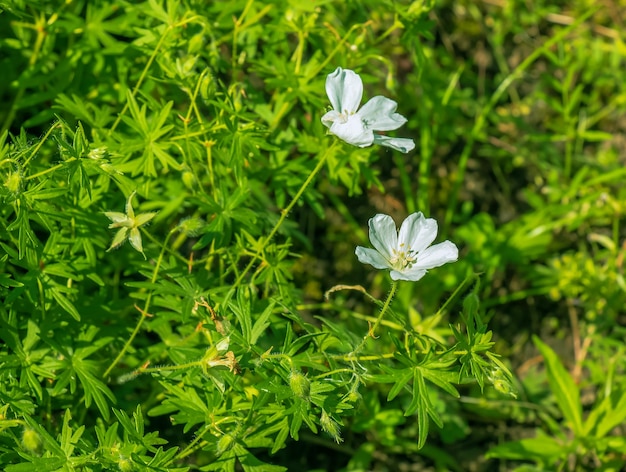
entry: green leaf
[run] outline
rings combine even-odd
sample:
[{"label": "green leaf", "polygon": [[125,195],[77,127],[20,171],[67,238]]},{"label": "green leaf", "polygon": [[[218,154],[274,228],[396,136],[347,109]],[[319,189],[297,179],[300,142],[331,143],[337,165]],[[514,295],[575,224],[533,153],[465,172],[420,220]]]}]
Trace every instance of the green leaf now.
[{"label": "green leaf", "polygon": [[583,435],[582,418],[582,410],[578,388],[552,349],[541,341],[538,337],[533,336],[533,341],[542,354],[546,363],[548,379],[551,390],[563,415],[570,425],[574,433],[578,436]]},{"label": "green leaf", "polygon": [[486,455],[487,459],[495,458],[517,460],[534,460],[546,464],[553,464],[567,455],[568,451],[563,444],[552,438],[546,437],[540,437],[505,443],[497,446],[489,450]]},{"label": "green leaf", "polygon": [[[65,458],[65,453],[59,444],[40,424],[40,423],[29,416],[24,416],[24,419],[28,425],[38,433],[41,437],[45,446],[45,449],[56,456],[60,457]],[[66,412],[70,412],[67,409]]]},{"label": "green leaf", "polygon": [[454,381],[455,383],[459,375],[454,372],[444,371],[446,370],[433,369],[431,365],[428,364],[424,366],[420,366],[420,370],[424,377],[454,397],[459,399],[460,395],[456,388],[452,384]]},{"label": "green leaf", "polygon": [[405,412],[405,417],[416,413],[418,425],[418,448],[420,449],[425,445],[429,429],[429,412],[432,408],[428,399],[423,377],[419,371],[416,371],[413,383],[412,400]]},{"label": "green leaf", "polygon": [[239,289],[237,292],[237,303],[231,303],[231,308],[239,323],[243,338],[249,346],[250,344],[252,328],[251,317],[251,303],[248,297],[246,289]]},{"label": "green leaf", "polygon": [[585,435],[592,434],[597,438],[602,438],[612,431],[614,428],[623,423],[626,418],[626,391],[622,391],[619,397],[620,392],[615,392],[615,395],[611,395],[604,398],[600,404],[595,407],[589,414],[585,422]]},{"label": "green leaf", "polygon": [[273,445],[271,451],[272,454],[274,454],[280,450],[284,446],[286,441],[289,434],[289,425],[288,420],[285,416],[279,423],[280,427],[277,434]]},{"label": "green leaf", "polygon": [[85,391],[85,406],[89,407],[93,398],[104,419],[108,421],[110,414],[110,408],[107,399],[112,403],[115,403],[115,397],[107,385],[102,382],[95,374],[98,370],[94,361],[89,361],[76,358],[72,361],[72,365]]},{"label": "green leaf", "polygon": [[268,320],[272,313],[274,306],[274,302],[271,302],[256,321],[254,324],[250,333],[249,344],[254,345],[256,344],[259,338],[265,331],[269,324]]},{"label": "green leaf", "polygon": [[42,458],[40,457],[28,456],[29,462],[20,464],[7,465],[4,472],[31,472],[35,471],[40,472],[55,472],[60,470],[64,470],[62,466],[65,466],[67,461],[63,458],[53,457],[46,457]]},{"label": "green leaf", "polygon": [[63,295],[60,292],[57,288],[51,288],[50,292],[52,296],[57,302],[61,307],[64,310],[73,317],[76,321],[80,321],[81,317],[78,311],[72,303]]},{"label": "green leaf", "polygon": [[408,369],[396,370],[395,378],[395,382],[394,386],[390,390],[386,400],[390,401],[393,400],[400,392],[409,381],[413,378],[415,374],[414,369],[410,368],[406,368]]},{"label": "green leaf", "polygon": [[272,465],[261,461],[239,444],[236,444],[233,448],[244,471],[249,472],[283,472],[287,470],[285,467]]}]

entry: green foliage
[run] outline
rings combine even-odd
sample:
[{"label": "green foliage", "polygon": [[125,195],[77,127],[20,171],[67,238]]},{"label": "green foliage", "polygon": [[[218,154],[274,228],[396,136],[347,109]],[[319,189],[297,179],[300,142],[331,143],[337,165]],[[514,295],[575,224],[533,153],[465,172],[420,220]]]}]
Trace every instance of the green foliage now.
[{"label": "green foliage", "polygon": [[[410,465],[467,471],[483,460],[468,453],[477,446],[504,469],[518,461],[533,462],[537,470],[618,470],[624,467],[626,387],[623,357],[624,255],[623,116],[626,106],[623,47],[612,9],[574,0],[562,8],[552,2],[381,2],[207,1],[186,0],[0,2],[0,172],[0,465],[9,472],[37,470],[400,470]],[[451,239],[462,251],[458,262],[434,270],[417,283],[390,284],[386,272],[358,266],[353,248],[367,243],[367,218],[387,212],[398,221],[415,210],[439,220],[439,239]],[[381,147],[354,148],[329,134],[319,119],[329,107],[324,78],[338,66],[355,70],[365,81],[365,96],[389,95],[409,122],[400,135],[415,138],[417,150],[406,156]],[[533,367],[536,353],[545,369]]]},{"label": "green foliage", "polygon": [[610,369],[608,383],[603,385],[604,395],[596,401],[583,420],[580,390],[559,360],[554,351],[535,337],[535,342],[546,362],[546,373],[550,387],[564,424],[559,426],[558,419],[546,417],[545,422],[550,435],[540,434],[537,438],[525,439],[499,445],[489,452],[488,457],[528,460],[534,460],[538,466],[548,470],[558,467],[563,467],[566,462],[581,468],[593,468],[597,470],[620,470],[626,465],[623,455],[626,448],[626,436],[611,434],[626,418],[626,392],[623,381],[614,384],[613,377],[615,371]]}]

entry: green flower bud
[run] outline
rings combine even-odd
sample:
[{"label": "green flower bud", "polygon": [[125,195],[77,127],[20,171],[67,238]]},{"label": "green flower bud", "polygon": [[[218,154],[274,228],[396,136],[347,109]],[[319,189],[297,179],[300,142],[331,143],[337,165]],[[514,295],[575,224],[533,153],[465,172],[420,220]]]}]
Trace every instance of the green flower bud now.
[{"label": "green flower bud", "polygon": [[134,468],[132,461],[129,459],[121,457],[118,461],[118,466],[121,472],[131,472],[135,469]]},{"label": "green flower bud", "polygon": [[308,400],[310,391],[310,382],[307,377],[298,371],[292,371],[289,377],[289,381],[290,387],[293,393],[298,397]]},{"label": "green flower bud", "polygon": [[361,401],[362,397],[358,390],[351,390],[348,394],[347,396],[347,400],[351,403],[357,403]]},{"label": "green flower bud", "polygon": [[22,440],[22,445],[25,450],[32,454],[39,455],[42,449],[42,440],[39,434],[35,430],[27,428],[23,431]]},{"label": "green flower bud", "polygon": [[194,189],[196,186],[196,180],[194,175],[191,171],[187,170],[182,171],[182,181],[186,188],[190,189]]},{"label": "green flower bud", "polygon": [[20,189],[22,180],[20,174],[17,172],[9,172],[4,184],[8,191],[14,194],[18,193]]},{"label": "green flower bud", "polygon": [[335,442],[339,444],[343,441],[340,434],[340,428],[338,424],[331,416],[327,414],[325,410],[322,410],[320,421],[323,430],[331,436]]},{"label": "green flower bud", "polygon": [[224,434],[219,440],[217,444],[217,455],[220,456],[231,449],[235,444],[235,438],[230,434]]},{"label": "green flower bud", "polygon": [[191,237],[199,235],[202,231],[205,226],[205,222],[198,218],[187,218],[180,221],[177,229],[186,235]]},{"label": "green flower bud", "polygon": [[489,379],[491,383],[495,390],[505,395],[515,398],[517,398],[515,388],[512,383],[508,375],[507,375],[499,368],[495,368],[491,373]]}]

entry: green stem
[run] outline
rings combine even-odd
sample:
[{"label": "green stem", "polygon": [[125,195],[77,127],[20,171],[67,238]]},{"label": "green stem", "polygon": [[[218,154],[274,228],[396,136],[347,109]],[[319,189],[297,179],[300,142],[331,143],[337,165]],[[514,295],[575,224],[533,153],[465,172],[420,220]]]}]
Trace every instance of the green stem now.
[{"label": "green stem", "polygon": [[205,434],[209,431],[212,426],[211,424],[205,424],[200,433],[196,433],[196,435],[192,442],[176,456],[173,460],[169,461],[166,465],[169,465],[184,458],[193,453],[202,446],[207,442],[205,441],[196,448],[196,444],[200,442],[203,438]]},{"label": "green stem", "polygon": [[254,265],[256,261],[261,255],[267,246],[279,229],[289,213],[293,208],[309,185],[322,168],[333,146],[331,145],[319,160],[316,166],[307,178],[289,204],[281,213],[281,216],[269,234],[261,244],[259,248],[252,257],[248,264],[240,274],[228,292],[222,304],[226,306],[237,288],[241,285],[242,281]]},{"label": "green stem", "polygon": [[[355,361],[359,362],[370,361],[377,361],[394,358],[396,352],[389,352],[389,353],[370,355],[364,355],[356,358],[353,352],[347,355],[341,355],[331,356],[331,358],[344,361]],[[447,354],[459,357],[469,354],[467,350],[462,350],[448,351],[444,350],[440,351],[424,350],[415,350],[410,352],[414,354],[424,355],[433,354],[437,356],[441,356]],[[315,379],[321,378],[322,374],[313,378]],[[348,370],[348,372],[353,372],[353,370]]]},{"label": "green stem", "polygon": [[[33,159],[40,149],[50,136],[54,130],[61,127],[61,123],[57,122],[52,125],[43,137],[37,144],[34,148],[29,156],[24,162],[21,166],[24,170],[28,166],[29,162]],[[38,173],[33,176],[26,177],[25,181],[44,174],[45,172]],[[54,169],[60,167],[60,165],[54,167]]]},{"label": "green stem", "polygon": [[182,364],[163,366],[154,367],[150,368],[140,368],[133,372],[138,375],[140,374],[168,371],[187,370],[196,367],[202,367],[205,359],[200,359],[202,360]]},{"label": "green stem", "polygon": [[[154,50],[142,72],[136,84],[131,93],[134,99],[147,75],[149,70],[155,60],[158,53],[163,45],[165,40],[169,33],[171,31],[178,27],[184,26],[196,20],[197,16],[194,15],[193,17],[185,19],[173,25],[168,26],[160,38]],[[112,125],[108,132],[108,136],[110,137],[121,121],[123,116],[127,111],[129,107],[129,102],[126,101],[125,105]]]},{"label": "green stem", "polygon": [[[106,379],[113,369],[119,362],[125,354],[132,344],[135,338],[139,332],[144,321],[150,316],[148,312],[150,307],[153,292],[150,291],[146,300],[143,310],[140,310],[141,316],[129,338],[119,353],[103,374],[103,378]],[[151,279],[151,284],[154,284],[160,269],[169,240],[174,232],[170,230],[162,247],[158,260],[155,265]]]},{"label": "green stem", "polygon": [[384,316],[390,305],[397,288],[398,283],[394,281],[392,284],[390,291],[384,304],[373,326],[371,327],[363,338],[360,344],[347,356],[348,360],[354,359],[354,358],[363,348],[370,337],[374,337],[376,330],[379,326],[382,321]]}]

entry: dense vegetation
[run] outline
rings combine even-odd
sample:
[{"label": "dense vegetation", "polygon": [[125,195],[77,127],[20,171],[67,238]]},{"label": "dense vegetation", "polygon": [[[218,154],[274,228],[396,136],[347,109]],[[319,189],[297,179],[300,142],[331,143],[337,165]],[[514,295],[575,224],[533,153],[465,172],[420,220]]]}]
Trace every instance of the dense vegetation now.
[{"label": "dense vegetation", "polygon": [[[305,470],[385,471],[434,470],[619,471],[626,467],[625,229],[626,86],[622,0],[400,1],[111,0],[0,1],[0,466],[8,472],[48,471]],[[362,104],[379,95],[394,101],[405,120],[379,107],[365,117],[395,120],[394,124],[347,138],[321,119],[326,114],[343,126],[355,117],[327,93],[327,77],[339,68],[357,73],[364,83]],[[399,227],[406,218],[430,229],[410,232],[422,246],[408,252],[375,229],[389,214]],[[441,248],[447,248],[445,265],[397,281]],[[393,148],[391,137],[415,140],[415,150]]]}]

